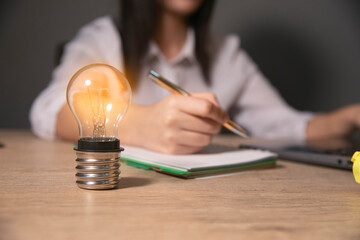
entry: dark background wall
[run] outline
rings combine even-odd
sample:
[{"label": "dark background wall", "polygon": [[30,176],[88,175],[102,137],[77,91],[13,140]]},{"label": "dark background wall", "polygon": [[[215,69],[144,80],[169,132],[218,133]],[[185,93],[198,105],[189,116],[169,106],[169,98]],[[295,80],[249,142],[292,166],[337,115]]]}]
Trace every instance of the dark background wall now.
[{"label": "dark background wall", "polygon": [[[213,21],[213,30],[224,33],[235,33],[241,36],[243,47],[257,63],[266,76],[276,85],[286,100],[292,105],[301,110],[326,111],[351,103],[360,102],[360,31],[360,2],[356,0],[249,0],[222,0],[218,2]],[[55,63],[57,46],[63,42],[71,39],[80,27],[96,17],[108,14],[118,17],[118,0],[64,0],[60,1],[38,0],[0,0],[0,128],[29,128],[28,112],[32,102],[37,95],[48,83]]]}]

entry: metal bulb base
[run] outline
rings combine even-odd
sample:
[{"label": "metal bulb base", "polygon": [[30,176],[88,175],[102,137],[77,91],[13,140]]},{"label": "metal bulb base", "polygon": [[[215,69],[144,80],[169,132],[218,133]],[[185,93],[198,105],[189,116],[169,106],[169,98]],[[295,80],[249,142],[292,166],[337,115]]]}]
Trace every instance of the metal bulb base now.
[{"label": "metal bulb base", "polygon": [[76,153],[77,157],[76,161],[77,165],[76,168],[77,172],[76,174],[77,182],[78,187],[85,189],[93,190],[97,190],[112,189],[117,187],[119,181],[120,169],[119,171],[120,163],[119,164],[120,156],[120,152],[102,152],[80,151],[77,150]]}]

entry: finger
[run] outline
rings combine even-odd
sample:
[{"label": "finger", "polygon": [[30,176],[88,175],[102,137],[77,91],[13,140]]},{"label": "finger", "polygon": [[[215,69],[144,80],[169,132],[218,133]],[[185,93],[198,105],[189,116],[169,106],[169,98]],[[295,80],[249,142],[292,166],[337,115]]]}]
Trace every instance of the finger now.
[{"label": "finger", "polygon": [[169,100],[172,107],[189,114],[205,118],[209,118],[213,120],[222,124],[230,119],[225,111],[208,100],[190,96],[191,97],[187,96],[173,95]]},{"label": "finger", "polygon": [[217,98],[215,94],[210,92],[193,92],[192,91],[191,96],[199,98],[205,99],[211,102],[215,105],[219,107],[220,107],[220,105]]},{"label": "finger", "polygon": [[156,149],[156,151],[167,154],[189,154],[197,152],[201,150],[203,148],[201,147],[190,146],[182,145],[177,145],[169,146],[163,145]]},{"label": "finger", "polygon": [[180,111],[176,115],[174,114],[168,114],[164,121],[166,126],[178,128],[178,129],[209,134],[217,134],[221,129],[222,124],[211,119],[202,117],[196,116],[186,113]]},{"label": "finger", "polygon": [[193,116],[189,115],[189,120],[181,123],[180,127],[184,130],[202,133],[206,134],[210,134],[214,135],[219,133],[222,127],[222,123],[220,123],[208,118],[198,117]]},{"label": "finger", "polygon": [[225,112],[226,116],[226,121],[223,122],[227,122],[230,119],[227,113],[222,109],[218,100],[215,94],[211,92],[195,92],[190,94],[192,95],[192,96],[208,100],[216,106],[220,108]]},{"label": "finger", "polygon": [[164,135],[163,140],[165,145],[179,145],[195,147],[203,147],[211,143],[213,135],[212,134],[208,134],[190,131],[182,130],[171,130],[164,132]]},{"label": "finger", "polygon": [[178,140],[178,144],[186,146],[201,147],[201,148],[206,146],[210,144],[212,141],[213,136],[212,134],[208,134],[196,132],[188,131],[182,131]]}]

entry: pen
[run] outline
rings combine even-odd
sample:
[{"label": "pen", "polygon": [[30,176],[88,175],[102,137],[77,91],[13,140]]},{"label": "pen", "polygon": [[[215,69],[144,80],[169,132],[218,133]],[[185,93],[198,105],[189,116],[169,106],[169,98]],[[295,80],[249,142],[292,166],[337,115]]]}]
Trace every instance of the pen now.
[{"label": "pen", "polygon": [[[180,94],[186,96],[190,96],[190,93],[171,82],[166,79],[153,70],[150,70],[148,75],[150,79],[151,79],[156,83],[162,87],[163,87],[171,92],[175,94]],[[227,128],[227,129],[240,136],[246,138],[248,137],[248,135],[244,129],[229,119],[227,122],[222,125]]]}]

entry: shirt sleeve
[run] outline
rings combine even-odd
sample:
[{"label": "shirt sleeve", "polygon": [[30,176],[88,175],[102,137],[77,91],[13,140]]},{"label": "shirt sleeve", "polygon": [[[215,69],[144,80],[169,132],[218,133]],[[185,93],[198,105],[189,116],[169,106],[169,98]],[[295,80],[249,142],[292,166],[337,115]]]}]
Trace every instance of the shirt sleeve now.
[{"label": "shirt sleeve", "polygon": [[67,85],[74,73],[86,65],[96,63],[103,63],[108,64],[120,69],[123,67],[119,34],[110,17],[106,16],[97,19],[81,28],[73,40],[66,44],[60,65],[55,68],[52,74],[52,78],[50,83],[37,97],[33,103],[30,112],[30,120],[32,131],[39,137],[47,139],[56,139],[56,132],[55,132],[57,116],[63,105],[66,104],[66,91]]},{"label": "shirt sleeve", "polygon": [[234,36],[230,36],[226,41],[226,48],[230,59],[228,64],[232,66],[232,74],[235,80],[234,84],[238,84],[238,91],[234,102],[230,109],[230,112],[235,121],[242,125],[250,132],[251,136],[264,138],[279,139],[294,139],[302,141],[306,139],[306,129],[308,121],[313,117],[313,113],[297,111],[286,103],[275,88],[270,83],[259,70],[256,65],[247,54],[244,50],[240,48],[239,39]]}]

